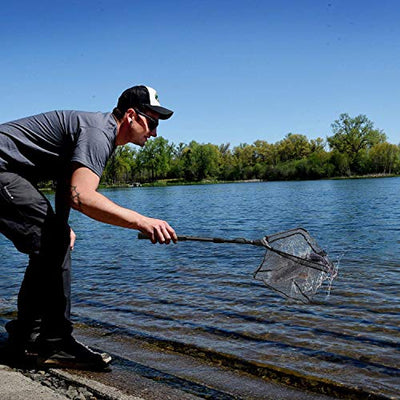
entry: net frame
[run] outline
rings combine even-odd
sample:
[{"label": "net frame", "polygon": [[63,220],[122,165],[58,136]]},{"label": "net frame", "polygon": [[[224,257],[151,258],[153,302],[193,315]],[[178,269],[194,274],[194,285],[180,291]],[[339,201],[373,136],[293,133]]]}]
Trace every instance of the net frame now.
[{"label": "net frame", "polygon": [[267,250],[264,255],[263,260],[253,274],[254,279],[261,281],[269,288],[289,299],[306,303],[311,302],[313,297],[324,281],[329,280],[331,283],[337,274],[337,269],[329,259],[326,252],[318,246],[317,242],[310,235],[304,228],[297,228],[264,237],[261,241]]}]

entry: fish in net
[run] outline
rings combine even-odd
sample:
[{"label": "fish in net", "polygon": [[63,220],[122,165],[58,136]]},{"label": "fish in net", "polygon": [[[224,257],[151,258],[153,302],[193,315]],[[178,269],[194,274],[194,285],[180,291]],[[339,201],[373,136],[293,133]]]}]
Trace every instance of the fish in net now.
[{"label": "fish in net", "polygon": [[337,267],[330,261],[326,252],[320,248],[316,242],[305,229],[299,228],[275,234],[261,239],[265,244],[267,250],[261,263],[254,273],[254,278],[261,281],[268,287],[279,293],[284,297],[305,303],[310,302],[312,298],[324,282],[328,281],[330,285],[337,274]]}]

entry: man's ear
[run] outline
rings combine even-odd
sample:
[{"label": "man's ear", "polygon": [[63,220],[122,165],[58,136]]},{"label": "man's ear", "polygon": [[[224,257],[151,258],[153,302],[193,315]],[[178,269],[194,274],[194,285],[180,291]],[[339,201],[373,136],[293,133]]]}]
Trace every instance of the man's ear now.
[{"label": "man's ear", "polygon": [[129,124],[134,120],[136,119],[137,114],[133,108],[128,108],[125,114],[125,118],[126,118]]}]

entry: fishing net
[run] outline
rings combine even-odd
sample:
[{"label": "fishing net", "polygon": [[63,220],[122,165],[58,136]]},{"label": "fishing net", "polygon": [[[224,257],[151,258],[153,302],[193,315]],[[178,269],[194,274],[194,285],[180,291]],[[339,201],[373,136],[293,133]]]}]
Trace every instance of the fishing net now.
[{"label": "fishing net", "polygon": [[261,281],[268,287],[288,298],[305,303],[310,302],[312,298],[323,283],[328,280],[330,286],[337,273],[337,269],[334,264],[330,261],[325,251],[320,248],[316,242],[307,231],[301,228],[291,230],[264,237],[261,241],[267,249],[262,262],[254,273],[254,278]]},{"label": "fishing net", "polygon": [[[337,269],[329,259],[326,252],[319,247],[316,242],[304,228],[296,228],[255,240],[240,238],[232,239],[190,236],[178,235],[178,241],[196,241],[218,243],[233,243],[263,247],[267,249],[262,262],[254,273],[254,278],[261,281],[267,286],[287,298],[306,303],[310,302],[312,298],[323,283],[328,280],[330,285],[337,274]],[[143,239],[150,239],[145,234],[139,233],[138,238]]]}]

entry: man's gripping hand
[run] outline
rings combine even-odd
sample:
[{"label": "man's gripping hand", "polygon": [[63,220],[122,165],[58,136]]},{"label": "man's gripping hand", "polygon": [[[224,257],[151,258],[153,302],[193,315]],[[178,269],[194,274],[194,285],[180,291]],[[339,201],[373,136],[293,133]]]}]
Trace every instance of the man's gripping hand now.
[{"label": "man's gripping hand", "polygon": [[143,216],[139,224],[138,229],[147,236],[151,239],[152,243],[168,244],[172,241],[177,244],[178,239],[176,234],[173,228],[165,221],[157,219],[146,217]]}]

